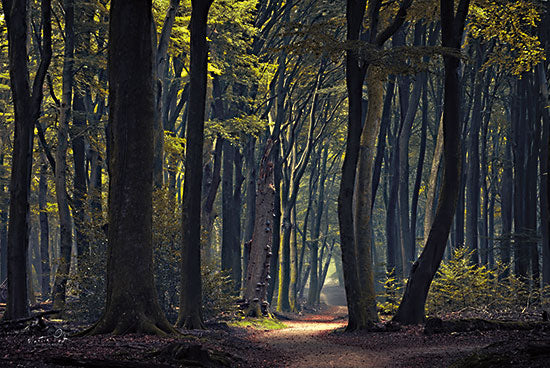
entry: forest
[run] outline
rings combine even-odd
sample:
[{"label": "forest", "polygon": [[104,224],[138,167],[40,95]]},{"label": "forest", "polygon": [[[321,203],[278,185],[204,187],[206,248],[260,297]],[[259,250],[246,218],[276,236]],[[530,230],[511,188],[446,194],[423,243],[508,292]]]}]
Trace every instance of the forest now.
[{"label": "forest", "polygon": [[550,214],[550,0],[1,0],[0,27],[0,367],[547,367],[550,360]]}]

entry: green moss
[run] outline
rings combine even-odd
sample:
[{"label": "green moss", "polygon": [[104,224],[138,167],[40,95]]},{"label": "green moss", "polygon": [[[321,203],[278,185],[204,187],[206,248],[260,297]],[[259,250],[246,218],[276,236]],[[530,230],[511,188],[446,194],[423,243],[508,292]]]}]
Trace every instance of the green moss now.
[{"label": "green moss", "polygon": [[274,330],[286,328],[287,326],[278,320],[274,318],[242,318],[244,319],[233,321],[228,323],[229,326],[245,328],[250,327],[257,329],[266,330]]}]

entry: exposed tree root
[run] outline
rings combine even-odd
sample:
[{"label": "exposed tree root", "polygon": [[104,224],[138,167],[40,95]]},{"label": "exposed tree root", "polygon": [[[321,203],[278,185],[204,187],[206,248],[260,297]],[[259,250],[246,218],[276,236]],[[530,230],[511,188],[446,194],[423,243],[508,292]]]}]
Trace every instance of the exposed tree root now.
[{"label": "exposed tree root", "polygon": [[160,336],[174,335],[181,334],[163,318],[156,318],[140,313],[132,317],[127,315],[121,315],[118,319],[117,316],[104,316],[94,325],[88,329],[76,334],[75,336],[87,336],[104,334],[121,335],[133,333],[137,333]]}]

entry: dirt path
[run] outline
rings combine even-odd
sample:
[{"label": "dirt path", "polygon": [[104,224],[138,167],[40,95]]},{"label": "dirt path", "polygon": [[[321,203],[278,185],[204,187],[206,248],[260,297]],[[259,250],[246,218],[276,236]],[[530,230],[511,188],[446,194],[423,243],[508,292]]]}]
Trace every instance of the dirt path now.
[{"label": "dirt path", "polygon": [[284,358],[276,362],[273,366],[295,368],[337,368],[412,367],[445,367],[474,350],[494,341],[495,337],[490,335],[476,336],[471,333],[451,336],[447,335],[425,336],[420,327],[413,327],[400,332],[370,333],[365,332],[346,334],[331,333],[335,330],[345,326],[346,322],[342,317],[346,314],[345,307],[332,307],[321,314],[316,315],[298,316],[298,320],[284,321],[288,328],[276,330],[258,332],[252,336],[251,340],[270,350],[280,353]]},{"label": "dirt path", "polygon": [[353,346],[335,344],[326,338],[327,333],[344,326],[346,322],[330,319],[319,319],[315,320],[285,321],[288,328],[266,332],[257,337],[259,341],[264,343],[271,348],[285,353],[285,359],[283,363],[285,367],[307,368],[316,367],[322,368],[337,367],[376,367],[386,365],[388,359],[375,352]]}]

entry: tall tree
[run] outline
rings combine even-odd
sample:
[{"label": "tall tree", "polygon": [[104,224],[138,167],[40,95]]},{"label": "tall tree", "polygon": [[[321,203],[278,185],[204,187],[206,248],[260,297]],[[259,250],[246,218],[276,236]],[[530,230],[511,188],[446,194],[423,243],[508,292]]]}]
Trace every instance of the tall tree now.
[{"label": "tall tree", "polygon": [[8,33],[8,48],[10,83],[13,99],[15,114],[15,128],[11,172],[8,242],[8,301],[4,319],[16,319],[28,316],[27,262],[29,239],[29,196],[31,177],[34,127],[40,115],[40,109],[43,96],[43,84],[52,55],[51,42],[51,0],[45,0],[41,1],[42,37],[39,43],[42,51],[39,65],[31,89],[27,49],[28,30],[29,2],[25,0],[1,0]]},{"label": "tall tree", "polygon": [[107,299],[105,311],[99,321],[86,332],[90,334],[101,334],[105,333],[122,334],[138,332],[161,335],[175,331],[166,319],[159,305],[153,279],[152,250],[153,126],[155,115],[154,107],[152,34],[152,0],[142,0],[129,2],[122,0],[112,0],[110,11],[109,42],[109,119],[110,159],[108,251],[107,268]]},{"label": "tall tree", "polygon": [[75,37],[74,26],[74,0],[64,0],[65,18],[65,37],[62,90],[62,97],[60,109],[60,114],[57,135],[58,144],[56,154],[55,177],[55,189],[57,201],[60,230],[60,240],[59,244],[61,256],[59,258],[52,292],[54,309],[63,310],[65,306],[66,296],[66,289],[70,268],[71,260],[72,238],[72,220],[69,205],[69,200],[67,190],[67,154],[69,135],[69,124],[72,113],[72,103],[74,52]]},{"label": "tall tree", "polygon": [[[424,314],[425,304],[429,288],[442,259],[449,234],[457,203],[461,156],[460,147],[461,126],[460,113],[460,83],[459,70],[460,60],[457,55],[448,54],[444,56],[445,77],[444,84],[445,88],[444,97],[443,127],[444,133],[444,161],[445,165],[441,192],[434,220],[425,247],[417,261],[413,264],[403,297],[394,320],[406,324],[418,324],[424,320]],[[469,0],[460,0],[455,12],[455,0],[441,0],[440,5],[442,32],[442,46],[452,49],[456,52],[460,51],[462,36],[469,5]]]},{"label": "tall tree", "polygon": [[213,0],[191,0],[192,7],[190,29],[191,36],[189,108],[186,135],[186,167],[184,184],[182,217],[183,225],[183,239],[181,273],[180,308],[176,325],[182,327],[193,329],[203,327],[202,306],[202,287],[200,267],[201,262],[200,251],[200,221],[201,201],[202,173],[202,162],[204,135],[204,126],[208,48],[206,37],[208,13]]},{"label": "tall tree", "polygon": [[[348,94],[348,126],[345,156],[342,169],[342,176],[338,200],[338,214],[342,252],[342,259],[349,315],[347,330],[368,328],[377,319],[374,300],[374,281],[372,276],[372,259],[370,254],[372,235],[370,230],[372,209],[372,183],[374,152],[374,141],[380,129],[383,85],[375,70],[371,71],[369,90],[372,97],[371,103],[376,110],[365,122],[365,128],[362,127],[363,108],[362,95],[363,83],[370,63],[363,59],[360,50],[352,48],[346,52],[346,82]],[[346,4],[347,40],[356,44],[363,33],[368,34],[368,44],[379,49],[400,27],[404,22],[407,8],[411,5],[411,0],[404,0],[392,22],[382,31],[378,30],[379,13],[382,5],[381,1],[368,2],[369,31],[362,30],[363,19],[367,5],[365,0],[348,0]],[[362,176],[358,181],[359,188],[355,188],[356,174],[357,170]],[[356,190],[356,212],[354,216],[353,204]]]}]

